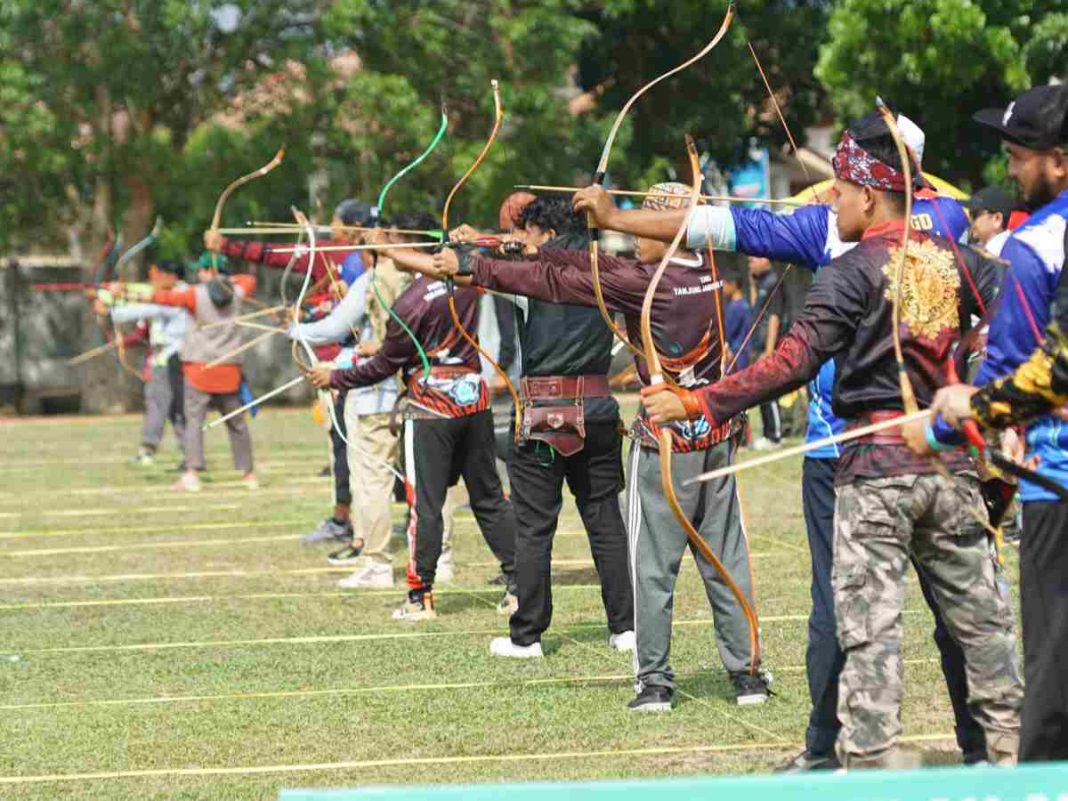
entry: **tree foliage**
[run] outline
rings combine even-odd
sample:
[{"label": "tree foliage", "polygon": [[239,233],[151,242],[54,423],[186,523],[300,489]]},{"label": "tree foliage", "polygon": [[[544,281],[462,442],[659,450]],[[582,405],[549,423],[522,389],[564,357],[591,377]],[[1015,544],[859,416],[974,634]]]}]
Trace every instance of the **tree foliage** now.
[{"label": "tree foliage", "polygon": [[831,15],[817,72],[842,123],[871,109],[878,95],[918,122],[928,134],[924,167],[948,178],[973,184],[979,183],[999,144],[971,122],[971,114],[985,107],[1004,107],[1014,94],[1030,86],[1046,82],[1057,73],[1064,77],[1068,24],[1061,0],[838,0]]}]

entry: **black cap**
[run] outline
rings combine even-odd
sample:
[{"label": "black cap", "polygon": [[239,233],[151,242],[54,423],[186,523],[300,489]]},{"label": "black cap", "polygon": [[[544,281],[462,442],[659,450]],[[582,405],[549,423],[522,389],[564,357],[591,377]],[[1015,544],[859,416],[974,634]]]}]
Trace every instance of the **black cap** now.
[{"label": "black cap", "polygon": [[159,260],[152,263],[156,268],[162,272],[182,277],[185,273],[185,265],[179,261],[169,260]]},{"label": "black cap", "polygon": [[334,217],[340,219],[343,225],[352,226],[367,226],[372,220],[372,213],[371,206],[365,202],[357,199],[345,199],[339,203],[334,212]]},{"label": "black cap", "polygon": [[1068,85],[1047,85],[1034,88],[1020,95],[1005,109],[985,109],[975,114],[973,119],[980,124],[998,132],[1002,139],[1035,150],[1048,150],[1068,143],[1068,130],[1065,125],[1068,114]]},{"label": "black cap", "polygon": [[961,203],[965,208],[974,211],[1000,212],[1007,219],[1012,212],[1018,210],[1022,206],[1013,194],[998,186],[989,186],[977,191],[971,198]]}]

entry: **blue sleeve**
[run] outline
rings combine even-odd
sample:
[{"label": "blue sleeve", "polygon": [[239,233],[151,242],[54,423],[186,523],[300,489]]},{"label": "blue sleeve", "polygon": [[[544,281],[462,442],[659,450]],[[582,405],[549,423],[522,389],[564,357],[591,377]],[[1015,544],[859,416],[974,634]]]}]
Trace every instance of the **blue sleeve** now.
[{"label": "blue sleeve", "polygon": [[998,304],[990,323],[986,357],[973,383],[981,386],[1009,374],[1026,361],[1038,346],[1050,316],[1050,309],[1056,282],[1036,253],[1027,245],[1014,238],[1010,238],[1002,251],[1002,258],[1011,263],[999,295]]},{"label": "blue sleeve", "polygon": [[340,271],[340,279],[345,282],[347,286],[351,287],[355,282],[359,276],[365,272],[365,268],[362,257],[361,252],[356,252],[348,255],[343,262]]},{"label": "blue sleeve", "polygon": [[759,209],[737,208],[731,210],[735,231],[735,250],[742,253],[800,265],[814,270],[827,262],[827,245],[830,207],[822,205],[810,205],[785,215]]},{"label": "blue sleeve", "polygon": [[934,437],[941,445],[949,447],[954,446],[959,446],[965,443],[962,435],[948,424],[940,413],[928,424]]},{"label": "blue sleeve", "polygon": [[916,202],[912,216],[913,227],[919,230],[936,234],[956,242],[962,242],[971,225],[961,203],[952,197],[939,196],[932,199],[921,199]]}]

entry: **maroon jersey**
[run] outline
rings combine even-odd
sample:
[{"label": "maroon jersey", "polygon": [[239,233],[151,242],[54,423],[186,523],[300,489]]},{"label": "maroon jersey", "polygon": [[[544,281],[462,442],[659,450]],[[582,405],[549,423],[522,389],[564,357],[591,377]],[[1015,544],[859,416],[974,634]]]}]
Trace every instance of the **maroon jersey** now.
[{"label": "maroon jersey", "polygon": [[[824,361],[834,357],[838,369],[831,408],[841,418],[861,422],[872,413],[901,411],[903,406],[892,337],[892,311],[896,290],[896,256],[900,251],[903,222],[869,229],[861,243],[820,270],[806,298],[805,309],[771,355],[699,392],[697,397],[709,419],[722,420],[799,387],[815,377]],[[954,345],[980,307],[947,241],[913,231],[902,287],[900,334],[906,368],[921,407],[929,404],[938,388],[946,383],[946,367]],[[849,444],[841,457],[836,480],[841,485],[857,480],[909,474],[930,474],[936,469],[929,459],[917,456],[892,436]],[[996,265],[965,249],[964,257],[986,307],[994,301],[998,279]],[[969,459],[960,451],[941,456],[954,471],[969,468]]]},{"label": "maroon jersey", "polygon": [[[700,255],[691,262],[678,258],[668,267],[654,294],[651,318],[652,334],[665,371],[680,385],[697,389],[720,379],[721,347],[715,317],[716,294],[720,289]],[[591,306],[597,305],[587,251],[545,249],[535,261],[506,261],[474,256],[470,261],[471,277],[478,284],[489,289],[513,293],[555,303]],[[624,315],[628,338],[637,348],[641,346],[640,322],[643,299],[657,265],[604,255],[599,258],[601,284],[607,308]],[[704,418],[669,425],[674,451],[683,452],[704,449],[728,437],[733,429],[729,423],[716,427]],[[658,429],[642,413],[635,422],[634,433],[648,447],[657,447]],[[635,359],[640,380],[647,385],[650,377],[643,359]]]},{"label": "maroon jersey", "polygon": [[[374,385],[402,370],[409,392],[407,403],[412,415],[455,418],[474,414],[490,407],[489,391],[481,375],[481,365],[477,351],[462,336],[454,324],[449,311],[445,283],[419,275],[397,299],[393,309],[413,333],[429,356],[432,367],[430,376],[426,377],[423,363],[413,340],[391,316],[381,348],[374,356],[348,369],[333,371],[331,387],[343,389]],[[479,300],[481,295],[477,290],[457,288],[454,295],[457,313],[465,329],[477,338]]]}]

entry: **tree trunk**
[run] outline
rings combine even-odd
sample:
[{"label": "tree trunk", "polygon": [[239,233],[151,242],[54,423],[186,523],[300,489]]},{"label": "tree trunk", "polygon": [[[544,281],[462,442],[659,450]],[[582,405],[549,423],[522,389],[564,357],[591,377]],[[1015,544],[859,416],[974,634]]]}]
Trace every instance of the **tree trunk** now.
[{"label": "tree trunk", "polygon": [[[83,411],[94,413],[112,413],[128,411],[134,407],[134,402],[140,390],[135,394],[134,379],[120,368],[114,355],[107,354],[87,362],[81,369],[81,402]],[[95,180],[94,197],[89,235],[90,245],[87,253],[98,254],[105,240],[114,212],[114,198],[111,175],[106,170],[99,172]],[[111,124],[113,108],[107,88],[99,85],[95,92],[97,119],[96,123],[106,147],[110,148],[112,136]],[[97,322],[94,314],[88,304],[81,323],[82,341],[86,349],[104,343],[105,336]],[[94,264],[90,261],[84,265],[85,282],[92,283],[96,278],[93,271]],[[101,161],[110,171],[110,154],[105,153]],[[115,278],[105,272],[102,277]]]}]

